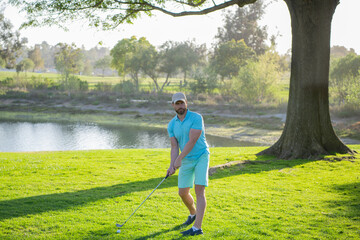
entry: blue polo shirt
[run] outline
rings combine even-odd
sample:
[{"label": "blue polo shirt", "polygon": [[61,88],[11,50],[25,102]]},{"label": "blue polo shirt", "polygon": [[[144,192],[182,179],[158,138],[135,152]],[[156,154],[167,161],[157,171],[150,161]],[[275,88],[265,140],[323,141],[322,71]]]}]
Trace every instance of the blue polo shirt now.
[{"label": "blue polo shirt", "polygon": [[183,150],[186,144],[189,140],[189,135],[190,129],[194,129],[202,131],[200,136],[193,148],[185,158],[193,160],[197,159],[206,152],[209,153],[209,147],[206,141],[205,135],[205,131],[204,122],[202,116],[198,113],[187,110],[186,117],[181,122],[177,115],[169,122],[167,130],[170,138],[174,136],[177,140],[181,151]]}]

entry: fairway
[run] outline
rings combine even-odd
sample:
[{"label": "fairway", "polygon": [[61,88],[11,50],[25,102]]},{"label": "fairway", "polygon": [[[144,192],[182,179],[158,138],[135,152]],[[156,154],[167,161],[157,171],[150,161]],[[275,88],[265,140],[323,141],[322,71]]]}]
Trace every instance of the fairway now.
[{"label": "fairway", "polygon": [[[169,161],[170,149],[160,149],[132,150],[119,150],[13,153],[0,153],[0,239],[182,239],[180,232],[187,229],[180,226],[188,215],[177,193],[177,175],[167,178],[121,230],[117,235],[116,223],[122,224],[165,176]],[[228,168],[220,168],[211,176],[207,194],[208,206],[203,225],[204,235],[194,239],[360,239],[360,158],[358,154],[355,159],[303,160],[276,160],[269,156],[256,157],[256,153],[263,149],[259,147],[245,148],[211,148],[211,167],[234,161],[243,161]],[[360,153],[360,145],[350,147]]]}]

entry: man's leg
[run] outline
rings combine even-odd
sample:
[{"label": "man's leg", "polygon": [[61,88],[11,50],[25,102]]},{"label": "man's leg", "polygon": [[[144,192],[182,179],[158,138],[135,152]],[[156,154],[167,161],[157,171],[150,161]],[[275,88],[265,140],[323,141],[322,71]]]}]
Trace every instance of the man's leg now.
[{"label": "man's leg", "polygon": [[203,219],[206,207],[205,187],[206,186],[200,185],[195,185],[196,201],[197,201],[196,206],[196,217],[194,225],[195,228],[201,229]]},{"label": "man's leg", "polygon": [[179,195],[186,206],[188,208],[191,215],[195,215],[196,214],[196,210],[193,197],[192,196],[190,193],[190,188],[179,188]]}]

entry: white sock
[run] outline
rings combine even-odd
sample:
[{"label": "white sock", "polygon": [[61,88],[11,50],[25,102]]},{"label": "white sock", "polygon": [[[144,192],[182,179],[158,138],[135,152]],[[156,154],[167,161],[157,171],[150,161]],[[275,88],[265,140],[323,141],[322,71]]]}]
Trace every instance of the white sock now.
[{"label": "white sock", "polygon": [[192,214],[188,215],[192,218],[197,214],[191,215]]},{"label": "white sock", "polygon": [[193,226],[192,229],[195,231],[199,230],[199,229]]}]

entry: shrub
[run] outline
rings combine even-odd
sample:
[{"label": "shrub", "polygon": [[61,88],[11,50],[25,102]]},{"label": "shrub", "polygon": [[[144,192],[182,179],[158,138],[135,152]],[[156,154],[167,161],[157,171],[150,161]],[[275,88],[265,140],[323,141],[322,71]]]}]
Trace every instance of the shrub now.
[{"label": "shrub", "polygon": [[206,69],[198,69],[193,73],[193,77],[195,81],[190,83],[190,87],[191,91],[195,94],[204,93],[212,93],[218,86],[218,81],[217,74],[214,72],[209,68],[204,68]]},{"label": "shrub", "polygon": [[118,93],[121,93],[127,95],[132,94],[136,91],[136,87],[132,81],[128,80],[126,81],[124,81],[119,84],[116,84],[114,87],[114,91]]},{"label": "shrub", "polygon": [[54,80],[47,78],[42,78],[40,75],[37,79],[35,76],[32,76],[30,80],[26,82],[26,88],[29,89],[43,90],[50,89],[55,89],[59,87],[59,84],[54,81]]},{"label": "shrub", "polygon": [[352,105],[359,106],[360,98],[359,94],[360,66],[360,57],[355,54],[349,54],[344,57],[333,62],[331,67],[330,76],[330,88],[329,88],[331,100],[337,104],[342,105]]},{"label": "shrub", "polygon": [[6,77],[5,79],[0,81],[0,85],[3,86],[9,86],[13,84],[14,80],[14,79],[10,77]]},{"label": "shrub", "polygon": [[359,110],[360,108],[360,77],[354,78],[356,77],[351,77],[353,78],[348,79],[348,86],[346,98],[345,97],[346,104],[352,107],[356,110]]},{"label": "shrub", "polygon": [[73,76],[69,76],[67,79],[67,81],[63,81],[60,86],[61,89],[64,90],[72,92],[81,91],[87,91],[89,87],[88,82],[86,81],[82,81],[79,77]]},{"label": "shrub", "polygon": [[112,84],[104,82],[100,82],[95,85],[95,89],[96,91],[105,92],[110,92],[112,89]]},{"label": "shrub", "polygon": [[246,103],[251,104],[257,103],[261,103],[265,101],[270,101],[274,100],[275,96],[275,84],[279,77],[278,65],[272,58],[272,52],[267,52],[263,55],[259,56],[259,60],[250,62],[245,66],[240,68],[238,76],[234,78],[231,85],[232,89],[238,97]]}]

